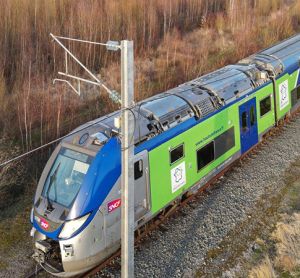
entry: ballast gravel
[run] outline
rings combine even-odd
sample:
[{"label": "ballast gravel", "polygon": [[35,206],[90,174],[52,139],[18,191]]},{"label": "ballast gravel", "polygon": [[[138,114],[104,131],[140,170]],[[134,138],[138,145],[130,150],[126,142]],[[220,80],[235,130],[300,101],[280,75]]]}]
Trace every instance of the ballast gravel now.
[{"label": "ballast gravel", "polygon": [[[193,206],[186,206],[183,210],[164,224],[164,232],[158,229],[151,233],[150,238],[146,239],[135,253],[135,277],[193,277],[198,269],[205,264],[205,257],[208,251],[217,247],[231,230],[251,216],[251,210],[256,209],[257,201],[264,196],[280,190],[284,184],[283,177],[286,170],[300,155],[300,117],[298,116],[285,126],[274,136],[268,139],[267,143],[263,143],[257,152],[250,154],[250,158],[244,160],[237,166],[229,172],[204,196],[194,201]],[[102,271],[98,276],[111,277],[120,277],[120,269],[111,267]]]}]

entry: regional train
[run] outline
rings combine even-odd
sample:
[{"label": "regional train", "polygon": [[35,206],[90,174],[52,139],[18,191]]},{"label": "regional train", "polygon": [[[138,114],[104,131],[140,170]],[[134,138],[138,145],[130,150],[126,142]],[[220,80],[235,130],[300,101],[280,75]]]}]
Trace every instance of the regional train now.
[{"label": "regional train", "polygon": [[[144,225],[156,216],[173,202],[180,199],[187,193],[195,192],[232,163],[260,142],[266,133],[300,106],[300,82],[299,78],[300,38],[299,34],[238,62],[183,84],[175,88],[147,99],[137,104],[132,110],[135,115],[136,125],[134,136],[135,151],[134,162],[134,196],[135,230]],[[38,184],[30,219],[32,224],[31,236],[34,240],[34,258],[45,270],[56,276],[67,277],[81,274],[100,264],[120,248],[121,206],[121,190],[120,186],[121,164],[121,150],[120,141],[114,125],[114,119],[119,117],[121,112],[117,111],[81,126],[60,142],[47,163]]]}]

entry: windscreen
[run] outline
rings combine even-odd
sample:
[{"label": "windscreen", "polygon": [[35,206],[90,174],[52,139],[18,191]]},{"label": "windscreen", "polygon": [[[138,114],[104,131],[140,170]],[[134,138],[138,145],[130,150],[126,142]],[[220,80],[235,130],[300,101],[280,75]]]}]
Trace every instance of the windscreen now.
[{"label": "windscreen", "polygon": [[59,153],[49,173],[46,181],[43,192],[43,196],[48,199],[48,202],[61,204],[66,207],[70,207],[78,193],[89,167],[92,160],[91,156],[73,150],[62,148]]}]

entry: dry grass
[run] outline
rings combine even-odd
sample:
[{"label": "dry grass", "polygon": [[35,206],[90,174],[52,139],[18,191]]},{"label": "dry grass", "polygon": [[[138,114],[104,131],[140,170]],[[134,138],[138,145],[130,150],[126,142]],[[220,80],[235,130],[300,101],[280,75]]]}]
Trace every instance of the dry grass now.
[{"label": "dry grass", "polygon": [[274,239],[277,241],[276,247],[277,251],[275,263],[275,266],[281,269],[289,272],[293,272],[296,268],[300,266],[300,213],[295,213],[291,216],[284,216],[285,219],[288,219],[284,222],[277,223],[277,227],[273,234]]},{"label": "dry grass", "polygon": [[275,274],[272,264],[268,256],[262,261],[262,262],[249,273],[249,278],[274,278],[276,277]]},{"label": "dry grass", "polygon": [[265,257],[260,264],[256,266],[250,271],[249,276],[251,278],[269,278],[278,277],[279,273],[281,276],[279,277],[298,277],[300,268],[300,213],[293,213],[292,215],[284,214],[286,215],[281,215],[283,220],[277,223],[276,227],[272,234],[272,240],[276,241],[275,248],[275,252],[274,257],[271,261],[268,254],[265,254]]}]

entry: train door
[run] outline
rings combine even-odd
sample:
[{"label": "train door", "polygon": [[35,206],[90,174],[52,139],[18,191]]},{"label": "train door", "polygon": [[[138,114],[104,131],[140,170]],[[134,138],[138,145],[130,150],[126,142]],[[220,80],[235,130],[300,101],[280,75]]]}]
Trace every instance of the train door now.
[{"label": "train door", "polygon": [[249,150],[251,147],[258,143],[258,131],[257,124],[256,103],[256,98],[253,98],[239,107],[240,129],[241,150],[242,154]]},{"label": "train door", "polygon": [[149,172],[148,167],[149,169],[148,160],[148,154],[147,150],[135,155],[134,162],[134,205],[135,217],[135,221],[137,221],[144,216],[147,211],[149,210],[149,197],[150,199],[149,192],[150,191],[149,184]]}]

